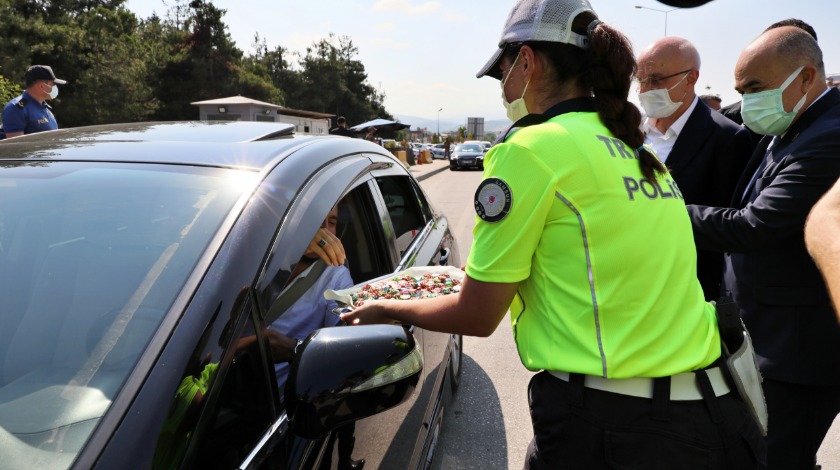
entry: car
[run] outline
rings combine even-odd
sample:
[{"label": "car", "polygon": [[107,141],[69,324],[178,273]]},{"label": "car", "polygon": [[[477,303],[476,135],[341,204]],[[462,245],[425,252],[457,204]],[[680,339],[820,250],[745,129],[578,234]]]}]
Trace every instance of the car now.
[{"label": "car", "polygon": [[[0,397],[0,460],[4,469],[183,468],[314,469],[333,461],[341,445],[351,445],[356,468],[430,468],[445,412],[461,379],[462,337],[426,331],[411,325],[374,325],[319,328],[285,351],[293,357],[285,384],[275,379],[275,351],[267,326],[283,309],[292,287],[285,284],[328,212],[340,202],[337,232],[347,252],[349,273],[360,284],[412,267],[461,264],[446,217],[434,210],[416,180],[386,149],[361,139],[295,135],[290,124],[257,122],[170,122],[118,124],[64,129],[18,137],[0,143]],[[355,426],[355,445],[340,436],[349,426]]]},{"label": "car", "polygon": [[439,144],[433,144],[431,147],[431,151],[434,159],[435,158],[445,159],[445,145],[441,143],[437,143]]},{"label": "car", "polygon": [[493,143],[489,141],[468,140],[470,141],[465,141],[464,144],[475,144],[481,146],[482,149],[485,154],[493,145]]},{"label": "car", "polygon": [[449,169],[453,171],[464,168],[476,168],[483,171],[484,150],[479,143],[465,143],[456,145],[450,156]]}]

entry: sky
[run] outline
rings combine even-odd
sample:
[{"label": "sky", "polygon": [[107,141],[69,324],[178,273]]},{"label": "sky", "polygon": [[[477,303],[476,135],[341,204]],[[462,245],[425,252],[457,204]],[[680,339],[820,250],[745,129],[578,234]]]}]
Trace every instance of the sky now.
[{"label": "sky", "polygon": [[[292,51],[304,52],[306,47],[332,34],[349,36],[359,51],[357,58],[365,65],[369,83],[385,95],[385,107],[391,114],[415,116],[449,122],[466,122],[466,117],[482,117],[486,120],[504,119],[499,81],[488,77],[476,79],[475,74],[497,48],[502,28],[514,1],[510,0],[254,0],[211,0],[214,5],[227,11],[223,19],[238,47],[246,53],[252,53],[255,34],[265,39],[270,49],[280,45]],[[589,0],[600,19],[622,31],[631,40],[636,55],[665,34],[689,39],[698,50],[702,63],[696,92],[718,94],[725,105],[741,99],[734,90],[733,71],[741,50],[773,22],[788,18],[798,18],[812,25],[816,30],[823,53],[827,73],[840,73],[840,30],[837,26],[838,9],[837,2],[826,0],[714,0],[701,7],[689,9],[674,9],[655,0]],[[164,0],[127,0],[127,8],[143,19],[155,13],[163,17],[168,9]],[[637,103],[635,86],[629,99]]]}]

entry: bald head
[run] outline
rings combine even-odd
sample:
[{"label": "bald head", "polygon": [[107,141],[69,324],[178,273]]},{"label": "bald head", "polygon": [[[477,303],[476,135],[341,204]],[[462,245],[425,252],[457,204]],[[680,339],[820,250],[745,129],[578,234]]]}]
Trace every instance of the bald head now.
[{"label": "bald head", "polygon": [[680,64],[684,68],[700,69],[700,56],[693,44],[689,41],[683,38],[677,37],[666,37],[658,40],[653,43],[642,52],[639,58],[639,63],[648,62],[655,62],[662,63],[667,62]]},{"label": "bald head", "polygon": [[[749,93],[763,90],[768,88],[774,78],[791,73],[800,66],[809,67],[816,80],[825,83],[825,76],[822,53],[816,41],[807,32],[792,26],[787,26],[767,30],[746,47],[741,54],[736,65],[736,89],[741,93]],[[757,90],[756,85],[762,88]]]},{"label": "bald head", "polygon": [[811,35],[799,28],[791,26],[785,26],[767,30],[746,47],[740,56],[735,70],[740,66],[756,60],[769,60],[792,70],[802,65],[812,65],[818,72],[819,76],[824,82],[825,74],[822,53],[816,41]]},{"label": "bald head", "polygon": [[[781,88],[784,83],[789,80],[789,85],[783,89],[783,103],[785,111],[797,110],[799,116],[827,88],[821,51],[815,40],[806,32],[794,26],[785,26],[765,31],[742,51],[735,68],[736,90],[742,94],[752,94]],[[798,105],[804,95],[805,99],[802,105]]]},{"label": "bald head", "polygon": [[696,96],[694,88],[699,78],[700,58],[698,52],[691,42],[683,38],[675,37],[665,37],[656,41],[644,50],[639,57],[636,77],[639,83],[640,101],[657,90],[667,90],[671,102],[679,104],[676,110],[666,116],[661,112],[651,108],[643,100],[642,104],[648,116],[660,116],[656,122],[656,126],[663,132],[685,112],[692,104]]}]

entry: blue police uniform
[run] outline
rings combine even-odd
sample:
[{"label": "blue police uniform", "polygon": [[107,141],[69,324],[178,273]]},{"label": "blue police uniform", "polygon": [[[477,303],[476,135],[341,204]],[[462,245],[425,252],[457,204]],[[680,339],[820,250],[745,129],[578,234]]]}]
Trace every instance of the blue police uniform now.
[{"label": "blue police uniform", "polygon": [[25,90],[21,95],[13,99],[7,103],[2,112],[2,131],[6,133],[24,132],[26,134],[58,129],[57,121],[51,111],[51,107],[46,102],[40,103],[35,99]]}]

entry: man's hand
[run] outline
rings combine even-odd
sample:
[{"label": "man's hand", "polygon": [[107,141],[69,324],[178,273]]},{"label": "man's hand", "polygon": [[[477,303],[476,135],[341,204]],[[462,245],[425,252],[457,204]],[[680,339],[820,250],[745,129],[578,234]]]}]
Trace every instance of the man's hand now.
[{"label": "man's hand", "polygon": [[304,255],[311,258],[320,257],[328,266],[339,266],[345,263],[346,257],[345,249],[339,238],[328,230],[322,227],[317,232],[308,246]]}]

